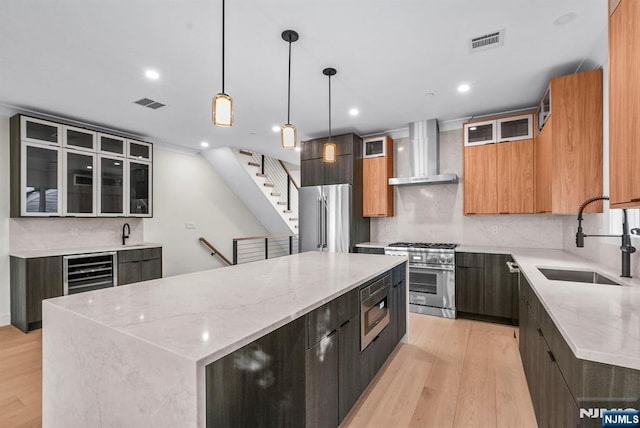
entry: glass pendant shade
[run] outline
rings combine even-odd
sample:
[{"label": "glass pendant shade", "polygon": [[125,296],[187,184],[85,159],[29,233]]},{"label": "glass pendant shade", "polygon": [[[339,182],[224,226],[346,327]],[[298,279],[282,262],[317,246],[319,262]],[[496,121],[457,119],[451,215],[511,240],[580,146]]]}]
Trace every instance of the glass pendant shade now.
[{"label": "glass pendant shade", "polygon": [[336,155],[337,157],[336,148],[336,144],[331,142],[329,142],[324,144],[323,149],[323,161],[329,163],[337,162],[336,161]]},{"label": "glass pendant shade", "polygon": [[281,141],[283,149],[295,149],[296,145],[297,137],[297,131],[295,126],[291,124],[287,124],[281,127]]},{"label": "glass pendant shade", "polygon": [[233,102],[232,98],[228,95],[223,93],[219,93],[214,97],[213,104],[212,118],[214,125],[221,127],[229,127],[233,125]]}]

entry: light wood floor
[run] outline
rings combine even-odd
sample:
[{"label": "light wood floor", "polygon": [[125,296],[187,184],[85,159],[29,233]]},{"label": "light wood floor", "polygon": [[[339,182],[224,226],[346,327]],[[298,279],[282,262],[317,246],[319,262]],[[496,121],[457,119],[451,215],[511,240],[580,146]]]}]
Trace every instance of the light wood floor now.
[{"label": "light wood floor", "polygon": [[[499,427],[537,427],[512,327],[459,319],[453,320],[410,314],[410,342],[399,346],[358,402],[342,426],[351,428],[362,427],[478,427],[482,428]],[[26,335],[11,326],[0,328],[0,427],[41,427],[41,330],[34,331]]]}]

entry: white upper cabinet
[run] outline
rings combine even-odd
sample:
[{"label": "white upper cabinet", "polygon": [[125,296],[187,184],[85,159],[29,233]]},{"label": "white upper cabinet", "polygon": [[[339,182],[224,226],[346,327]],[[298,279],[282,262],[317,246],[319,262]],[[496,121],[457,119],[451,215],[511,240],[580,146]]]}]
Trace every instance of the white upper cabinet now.
[{"label": "white upper cabinet", "polygon": [[533,138],[533,114],[525,114],[527,115],[522,115],[504,118],[497,120],[497,141],[500,142],[524,140]]},{"label": "white upper cabinet", "polygon": [[464,146],[470,146],[481,145],[494,143],[497,141],[496,120],[487,120],[478,122],[466,123],[464,126]]},{"label": "white upper cabinet", "polygon": [[152,144],[133,140],[128,140],[128,149],[127,156],[131,159],[143,160],[152,161]]},{"label": "white upper cabinet", "polygon": [[126,150],[127,146],[125,138],[120,137],[107,134],[99,133],[98,136],[98,151],[103,154],[107,155],[124,157],[127,156]]},{"label": "white upper cabinet", "polygon": [[63,146],[67,148],[96,152],[96,134],[95,132],[80,128],[64,125],[63,128]]},{"label": "white upper cabinet", "polygon": [[30,143],[41,143],[61,146],[62,141],[62,125],[44,120],[21,116],[21,140]]}]

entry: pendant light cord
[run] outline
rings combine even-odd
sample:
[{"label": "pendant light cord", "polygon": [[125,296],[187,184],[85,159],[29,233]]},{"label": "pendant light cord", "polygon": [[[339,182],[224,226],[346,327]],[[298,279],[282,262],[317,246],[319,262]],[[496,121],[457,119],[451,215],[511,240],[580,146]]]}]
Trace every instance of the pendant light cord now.
[{"label": "pendant light cord", "polygon": [[290,124],[290,98],[291,76],[291,46],[292,42],[291,39],[291,35],[289,35],[289,52],[288,73],[288,105],[287,120],[287,124]]},{"label": "pendant light cord", "polygon": [[331,127],[331,75],[327,76],[329,77],[329,139],[330,141],[332,136]]},{"label": "pendant light cord", "polygon": [[225,91],[225,0],[222,0],[222,92],[224,95]]}]

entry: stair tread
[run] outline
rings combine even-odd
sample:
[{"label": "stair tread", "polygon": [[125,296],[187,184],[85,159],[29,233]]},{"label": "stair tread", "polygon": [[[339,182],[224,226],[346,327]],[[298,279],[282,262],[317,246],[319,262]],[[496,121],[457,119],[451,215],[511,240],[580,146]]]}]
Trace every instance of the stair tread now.
[{"label": "stair tread", "polygon": [[248,165],[258,167],[260,167],[260,164],[253,162],[248,162]]},{"label": "stair tread", "polygon": [[283,210],[283,213],[292,213],[292,210]]},{"label": "stair tread", "polygon": [[286,202],[278,201],[277,204],[280,205],[286,205]]},{"label": "stair tread", "polygon": [[267,174],[260,173],[256,173],[257,178],[258,177],[261,177],[266,178],[267,176]]},{"label": "stair tread", "polygon": [[274,184],[268,183],[263,183],[263,186],[268,187],[274,187]]},{"label": "stair tread", "polygon": [[296,221],[299,219],[297,218],[293,217],[295,218],[289,218],[290,221]]},{"label": "stair tread", "polygon": [[276,197],[280,197],[281,195],[280,193],[276,192],[271,192],[270,195]]},{"label": "stair tread", "polygon": [[253,153],[249,151],[245,150],[240,150],[239,153],[245,155],[249,156],[253,156]]}]

